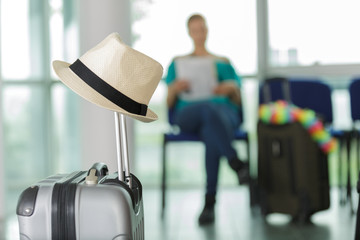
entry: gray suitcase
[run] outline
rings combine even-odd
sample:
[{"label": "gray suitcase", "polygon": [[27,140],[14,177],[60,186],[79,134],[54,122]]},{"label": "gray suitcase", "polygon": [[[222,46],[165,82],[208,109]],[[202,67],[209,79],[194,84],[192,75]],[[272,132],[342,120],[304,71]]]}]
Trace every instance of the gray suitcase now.
[{"label": "gray suitcase", "polygon": [[95,163],[89,171],[77,171],[70,174],[58,174],[45,179],[24,190],[19,199],[17,209],[20,235],[20,239],[28,240],[43,239],[67,239],[71,240],[80,239],[86,240],[97,239],[132,240],[139,240],[144,239],[144,216],[142,194],[142,186],[139,180],[129,172],[126,141],[126,129],[124,116],[115,112],[117,136],[118,172],[108,175],[107,165],[100,163]]}]

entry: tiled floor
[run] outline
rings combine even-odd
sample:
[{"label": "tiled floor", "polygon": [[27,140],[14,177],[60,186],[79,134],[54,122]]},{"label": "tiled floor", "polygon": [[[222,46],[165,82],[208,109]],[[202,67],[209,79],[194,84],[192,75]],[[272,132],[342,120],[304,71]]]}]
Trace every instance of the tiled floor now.
[{"label": "tiled floor", "polygon": [[242,239],[247,240],[335,240],[345,240],[354,239],[355,215],[350,215],[349,206],[339,207],[338,195],[336,190],[332,190],[332,205],[330,209],[316,214],[312,217],[313,225],[295,225],[290,223],[290,219],[287,215],[273,214],[269,215],[265,222],[259,211],[252,211],[249,209],[248,190],[244,187],[238,188],[224,189],[219,192],[216,213],[216,221],[214,225],[207,227],[199,227],[197,223],[197,218],[202,206],[202,192],[199,190],[174,190],[169,193],[168,198],[168,204],[166,214],[164,221],[158,221],[159,215],[159,204],[149,206],[149,202],[150,203],[159,203],[159,194],[153,191],[145,193],[145,202],[148,206],[146,209],[146,239],[179,240],[188,239],[205,240],[238,240]]},{"label": "tiled floor", "polygon": [[[201,189],[178,189],[169,191],[165,218],[161,221],[160,212],[160,191],[157,189],[144,189],[145,227],[145,240],[242,240],[347,240],[354,239],[355,215],[350,215],[349,206],[339,206],[339,201],[337,190],[333,189],[331,195],[332,205],[330,209],[316,214],[312,217],[313,225],[294,225],[289,222],[289,218],[285,215],[275,214],[269,215],[265,221],[257,211],[251,211],[249,208],[248,191],[246,187],[239,187],[235,188],[226,188],[219,191],[216,210],[216,221],[214,225],[206,227],[199,227],[197,223],[197,218],[203,203],[203,195]],[[13,240],[18,239],[18,231],[16,217],[14,216],[0,225],[0,239]]]}]

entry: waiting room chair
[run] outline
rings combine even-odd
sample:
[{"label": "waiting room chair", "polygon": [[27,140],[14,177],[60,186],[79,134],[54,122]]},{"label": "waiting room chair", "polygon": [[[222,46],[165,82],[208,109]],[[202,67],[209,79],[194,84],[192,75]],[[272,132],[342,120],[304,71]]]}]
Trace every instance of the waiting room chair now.
[{"label": "waiting room chair", "polygon": [[[325,83],[321,81],[316,79],[312,80],[301,79],[297,79],[292,81],[294,100],[294,104],[300,107],[309,108],[317,112],[322,119],[333,137],[337,138],[339,143],[338,160],[339,165],[338,170],[338,178],[340,190],[340,204],[344,205],[347,199],[350,201],[351,208],[352,210],[351,194],[350,171],[350,145],[352,137],[351,131],[342,130],[338,129],[334,129],[333,124],[333,110],[331,92],[332,94],[332,89]],[[344,189],[341,183],[343,176],[342,165],[343,167],[342,150],[345,147],[346,153],[346,159],[348,163],[346,171],[346,186]]]},{"label": "waiting room chair", "polygon": [[[326,124],[332,123],[333,119],[332,105],[331,96],[331,90],[329,86],[317,79],[305,79],[289,78],[290,94],[290,98],[292,103],[297,106],[303,108],[309,108],[313,110],[322,117]],[[281,83],[280,81],[278,82],[271,82],[270,86],[271,98],[270,100],[273,101],[284,99]],[[264,103],[262,91],[263,86],[260,84],[259,102]]]},{"label": "waiting room chair", "polygon": [[359,171],[359,167],[360,161],[359,163],[360,157],[360,129],[356,127],[356,123],[360,121],[360,77],[358,78],[353,78],[349,86],[350,103],[351,117],[353,124],[353,130],[354,136],[357,141],[356,140],[357,146],[356,144],[357,154],[357,171]]},{"label": "waiting room chair", "polygon": [[352,79],[349,85],[350,106],[351,113],[351,117],[353,124],[353,131],[352,129],[353,136],[356,141],[356,169],[358,173],[359,171],[360,159],[360,130],[356,125],[358,124],[356,123],[360,121],[360,77]]},{"label": "waiting room chair", "polygon": [[350,103],[351,111],[351,117],[353,121],[353,122],[358,121],[360,120],[360,77],[358,78],[354,78],[351,82],[349,86]]},{"label": "waiting room chair", "polygon": [[[330,131],[333,136],[337,138],[343,138],[343,131],[333,129],[332,125],[333,123],[332,90],[329,85],[323,82],[319,79],[309,78],[289,78],[290,94],[291,102],[295,105],[302,108],[307,108],[311,109],[316,112],[323,121]],[[275,101],[284,98],[280,82],[276,82],[271,84],[270,88],[271,92],[271,101]],[[259,94],[259,99],[260,103],[264,103],[264,98],[263,100],[262,94]],[[260,91],[262,91],[262,84],[260,87]]]},{"label": "waiting room chair", "polygon": [[[196,135],[191,133],[183,132],[174,132],[170,131],[163,134],[162,158],[162,179],[161,188],[162,194],[161,215],[163,218],[165,209],[166,204],[167,174],[166,164],[167,162],[166,153],[167,146],[169,143],[184,142],[199,142],[202,140]],[[250,164],[250,150],[248,132],[244,130],[240,127],[234,132],[235,136],[235,140],[242,141],[246,142],[246,152],[247,160]],[[174,121],[175,110],[169,108],[168,113],[168,120],[169,124],[173,127],[175,126]],[[239,111],[241,122],[243,120],[243,116],[242,111]]]}]

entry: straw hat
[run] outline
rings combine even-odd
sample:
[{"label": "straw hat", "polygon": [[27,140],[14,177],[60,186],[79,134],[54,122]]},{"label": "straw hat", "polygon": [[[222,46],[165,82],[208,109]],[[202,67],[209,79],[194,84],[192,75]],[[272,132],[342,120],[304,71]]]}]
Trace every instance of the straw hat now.
[{"label": "straw hat", "polygon": [[118,33],[112,33],[97,45],[91,49],[78,59],[72,64],[57,60],[53,62],[53,67],[62,82],[79,95],[92,103],[113,111],[119,112],[141,121],[146,122],[157,120],[157,115],[148,108],[148,104],[162,76],[163,70],[162,66],[156,61],[124,44],[121,39]]}]

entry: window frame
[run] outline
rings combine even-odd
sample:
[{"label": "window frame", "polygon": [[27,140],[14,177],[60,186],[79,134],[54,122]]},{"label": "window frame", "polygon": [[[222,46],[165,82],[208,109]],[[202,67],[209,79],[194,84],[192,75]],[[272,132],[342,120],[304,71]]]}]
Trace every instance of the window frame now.
[{"label": "window frame", "polygon": [[[4,78],[0,63],[0,110],[2,114],[4,110],[3,105],[4,93],[8,87],[26,87],[30,89],[39,88],[44,93],[40,97],[42,100],[39,108],[43,109],[39,118],[44,119],[44,131],[41,133],[44,140],[41,154],[46,161],[42,162],[44,168],[43,171],[46,176],[58,171],[56,160],[56,141],[53,117],[54,109],[54,103],[52,95],[56,85],[61,84],[58,79],[54,78],[54,74],[52,74],[50,40],[51,42],[50,27],[50,21],[52,8],[49,1],[38,0],[38,1],[29,0],[29,19],[33,17],[37,18],[35,22],[29,20],[29,25],[30,32],[29,36],[30,42],[30,49],[34,48],[34,45],[43,47],[41,53],[31,54],[31,56],[35,55],[40,61],[40,65],[41,75],[35,77],[31,76],[24,79]],[[7,160],[5,161],[6,149],[3,148],[5,139],[4,132],[4,122],[3,117],[0,117],[0,138],[1,142],[0,147],[0,173],[2,177],[0,189],[0,219],[10,214],[9,209],[6,194],[9,190],[8,180],[3,169],[5,168]],[[76,3],[70,1],[62,0],[63,4],[62,11],[64,25],[64,46],[63,53],[66,58],[69,54],[66,49],[67,32],[67,27],[77,20],[75,12],[76,10]],[[34,182],[23,183],[28,186]],[[2,32],[0,30],[0,47],[1,45],[1,36]],[[36,35],[37,40],[33,40],[34,35]],[[0,8],[3,2],[0,0]],[[0,54],[0,62],[3,60]],[[2,23],[0,17],[0,27]],[[75,116],[76,120],[80,116]],[[16,189],[11,190],[19,191]],[[34,9],[37,11],[32,11]]]},{"label": "window frame", "polygon": [[343,76],[350,78],[355,75],[360,75],[360,63],[346,64],[317,64],[311,65],[289,66],[272,66],[270,62],[270,50],[271,52],[269,41],[269,17],[268,0],[257,0],[257,6],[258,50],[258,72],[259,80],[262,81],[266,77],[278,75],[285,76],[298,76],[307,77],[307,76],[323,78],[326,77],[342,77],[339,81],[343,80]]}]

